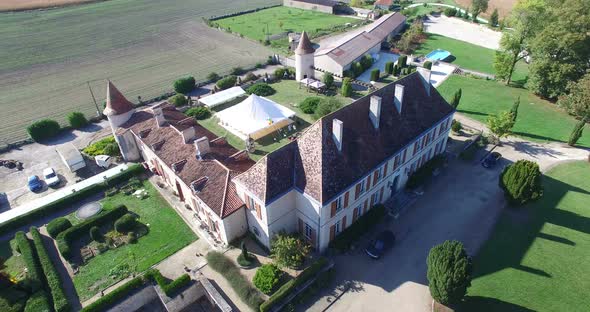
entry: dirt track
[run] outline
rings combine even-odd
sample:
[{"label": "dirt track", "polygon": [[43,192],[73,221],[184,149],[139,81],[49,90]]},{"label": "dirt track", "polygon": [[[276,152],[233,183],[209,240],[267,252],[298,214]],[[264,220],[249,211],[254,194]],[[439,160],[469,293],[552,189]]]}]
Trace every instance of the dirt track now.
[{"label": "dirt track", "polygon": [[88,2],[93,2],[106,1],[108,0],[2,0],[0,3],[0,12],[5,11],[12,11],[27,10],[45,8],[49,8],[69,5],[80,4]]}]

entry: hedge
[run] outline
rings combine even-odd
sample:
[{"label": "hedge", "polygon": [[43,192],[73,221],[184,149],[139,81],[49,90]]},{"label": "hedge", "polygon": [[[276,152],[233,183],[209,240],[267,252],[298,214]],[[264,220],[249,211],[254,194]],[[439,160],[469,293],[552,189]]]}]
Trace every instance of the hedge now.
[{"label": "hedge", "polygon": [[257,289],[252,286],[246,278],[246,277],[241,274],[239,268],[227,257],[221,253],[212,251],[207,254],[206,258],[210,267],[225,277],[231,286],[241,299],[243,301],[250,307],[255,310],[258,310],[263,301]]},{"label": "hedge", "polygon": [[172,104],[177,107],[179,107],[184,106],[188,104],[188,99],[182,94],[176,94],[168,99],[168,102]]},{"label": "hedge", "polygon": [[63,217],[59,217],[49,222],[46,227],[47,231],[52,238],[54,238],[60,233],[73,226],[72,225],[71,223],[67,218]]},{"label": "hedge", "polygon": [[136,225],[136,220],[134,216],[134,215],[127,213],[119,218],[115,221],[114,226],[115,230],[120,233],[126,233],[134,229]]},{"label": "hedge", "polygon": [[27,131],[31,138],[32,139],[37,142],[49,139],[57,135],[61,129],[59,123],[54,120],[48,119],[44,119],[35,122],[27,127]]},{"label": "hedge", "polygon": [[97,312],[106,311],[108,307],[112,306],[116,302],[121,299],[125,297],[132,291],[144,285],[146,281],[144,277],[140,276],[133,279],[100,298],[91,304],[83,308],[80,312]]},{"label": "hedge", "polygon": [[270,263],[268,264],[264,264],[258,268],[253,279],[253,284],[261,291],[266,294],[270,295],[275,288],[279,282],[282,272],[275,264]]},{"label": "hedge", "polygon": [[116,207],[112,210],[108,210],[96,216],[94,216],[64,231],[57,235],[56,240],[59,252],[65,259],[70,260],[73,255],[69,244],[76,238],[86,235],[93,226],[99,226],[108,222],[113,221],[126,214],[128,210],[125,206],[121,205]]},{"label": "hedge", "polygon": [[185,273],[176,279],[168,283],[166,279],[162,276],[161,272],[155,269],[152,269],[147,272],[145,276],[152,279],[157,283],[167,296],[171,297],[173,295],[180,289],[190,283],[191,279],[189,275]]},{"label": "hedge", "polygon": [[228,76],[218,81],[217,81],[216,85],[220,90],[224,90],[232,87],[236,85],[237,79],[237,77],[232,75],[230,76]]},{"label": "hedge", "polygon": [[394,72],[394,63],[392,62],[387,62],[385,65],[385,72],[390,75],[392,75]]},{"label": "hedge", "polygon": [[249,94],[254,94],[258,96],[269,96],[274,94],[277,92],[270,85],[260,82],[262,83],[256,83],[251,86],[247,88],[246,92]]},{"label": "hedge", "polygon": [[314,277],[322,270],[324,266],[328,264],[328,259],[321,257],[307,268],[298,276],[296,278],[289,281],[282,286],[266,301],[260,305],[260,311],[263,312],[271,311],[274,306],[281,302],[299,286],[305,283]]},{"label": "hedge", "polygon": [[58,210],[111,187],[116,184],[129,180],[131,177],[140,173],[144,170],[142,166],[138,164],[133,164],[126,170],[110,178],[105,182],[94,185],[82,190],[78,191],[46,205],[27,214],[16,217],[9,221],[0,224],[0,236],[26,225],[30,224],[36,220],[41,218],[50,216],[54,211]]},{"label": "hedge", "polygon": [[370,74],[371,80],[371,81],[375,81],[375,82],[379,80],[380,74],[380,70],[378,69],[373,69]]},{"label": "hedge", "polygon": [[195,107],[188,109],[185,113],[186,115],[194,118],[198,120],[203,120],[208,118],[211,117],[211,111],[205,106],[198,106],[200,107]]},{"label": "hedge", "polygon": [[94,143],[86,147],[82,151],[89,156],[107,155],[112,156],[116,156],[120,155],[119,147],[114,137],[113,136],[109,136]]},{"label": "hedge", "polygon": [[25,233],[22,231],[20,231],[15,234],[15,239],[16,241],[24,262],[27,268],[28,285],[32,292],[34,292],[40,289],[42,285],[42,281],[43,273],[42,269],[31,243],[27,238]]},{"label": "hedge", "polygon": [[52,296],[54,309],[57,312],[71,311],[71,308],[66,298],[66,296],[63,287],[63,283],[54,264],[51,260],[48,253],[43,244],[41,235],[36,227],[31,227],[30,231],[37,253],[40,262],[44,272],[48,286]]},{"label": "hedge", "polygon": [[349,249],[353,242],[357,240],[365,233],[371,229],[382,220],[386,213],[385,207],[379,204],[374,206],[366,213],[360,217],[357,221],[353,223],[330,242],[329,246],[340,251],[345,251]]},{"label": "hedge", "polygon": [[308,114],[314,114],[322,98],[318,97],[308,97],[302,101],[299,105],[300,108],[304,113]]},{"label": "hedge", "polygon": [[24,312],[51,312],[52,310],[47,294],[43,291],[38,291],[31,296],[26,302],[25,309],[24,307]]}]

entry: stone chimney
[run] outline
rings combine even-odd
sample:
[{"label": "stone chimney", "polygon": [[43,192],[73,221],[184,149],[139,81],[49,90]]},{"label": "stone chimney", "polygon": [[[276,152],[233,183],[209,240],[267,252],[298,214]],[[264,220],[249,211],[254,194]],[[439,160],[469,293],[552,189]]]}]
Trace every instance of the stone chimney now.
[{"label": "stone chimney", "polygon": [[195,128],[191,126],[185,129],[181,132],[183,139],[185,143],[189,143],[195,136],[196,135],[195,130]]},{"label": "stone chimney", "polygon": [[381,108],[382,98],[378,96],[371,96],[370,100],[370,104],[369,117],[375,129],[378,129],[379,127]]},{"label": "stone chimney", "polygon": [[428,96],[430,96],[430,92],[431,86],[430,82],[431,74],[431,70],[425,69],[427,68],[418,67],[417,70],[420,75],[422,78],[424,86],[426,90]]},{"label": "stone chimney", "polygon": [[198,159],[202,159],[206,154],[210,152],[210,146],[209,141],[207,137],[203,136],[195,141],[196,155]]},{"label": "stone chimney", "polygon": [[152,110],[154,117],[155,120],[158,126],[159,127],[163,127],[166,122],[166,120],[163,113],[162,108],[158,107],[153,107]]},{"label": "stone chimney", "polygon": [[342,151],[343,128],[343,122],[337,119],[333,119],[333,123],[332,127],[333,137],[335,143],[338,149],[338,151]]},{"label": "stone chimney", "polygon": [[404,90],[404,86],[400,84],[396,84],[395,86],[394,97],[394,104],[399,114],[401,115],[403,104]]}]

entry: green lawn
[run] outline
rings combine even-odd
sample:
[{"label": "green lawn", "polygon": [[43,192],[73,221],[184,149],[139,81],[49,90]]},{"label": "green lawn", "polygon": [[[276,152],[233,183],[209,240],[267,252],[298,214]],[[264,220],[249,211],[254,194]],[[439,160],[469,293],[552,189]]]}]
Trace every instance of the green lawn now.
[{"label": "green lawn", "polygon": [[[80,267],[79,273],[75,275],[73,281],[79,297],[83,302],[105,287],[112,284],[126,275],[136,272],[141,272],[168,257],[198,238],[192,231],[169,205],[149,181],[144,181],[144,187],[149,193],[149,197],[143,200],[120,193],[114,196],[105,198],[102,202],[105,209],[109,209],[121,204],[126,205],[129,210],[139,216],[139,221],[149,228],[149,233],[139,238],[137,243],[123,246],[113,250],[109,250],[89,260],[87,264]],[[121,264],[128,264],[129,270],[123,276],[114,279],[109,277],[111,270]]]},{"label": "green lawn", "polygon": [[[299,120],[296,122],[297,131],[301,131],[316,120],[312,115],[304,113],[296,106],[306,98],[313,96],[326,97],[328,96],[306,91],[305,87],[299,88],[299,84],[293,80],[284,80],[270,85],[278,92],[268,98],[278,103],[287,107],[295,112]],[[256,150],[250,154],[251,158],[256,161],[269,153],[290,142],[288,136],[293,133],[290,133],[285,137],[275,133],[262,138],[255,143]],[[224,128],[218,125],[217,117],[213,116],[205,120],[198,121],[198,123],[212,132],[219,136],[225,136],[229,144],[240,150],[245,149],[245,144],[243,140],[232,134]],[[332,95],[343,103],[343,105],[347,105],[351,103],[352,99],[342,97],[340,94]],[[220,111],[232,104],[219,108],[215,108],[214,111]]]},{"label": "green lawn", "polygon": [[25,264],[22,258],[19,254],[14,254],[10,246],[10,241],[6,241],[0,242],[0,257],[6,261],[4,262],[5,268],[1,271],[8,273],[12,277],[19,279],[23,277],[24,275]]},{"label": "green lawn", "polygon": [[545,194],[540,200],[521,209],[504,211],[492,235],[482,248],[474,261],[474,279],[468,293],[465,311],[587,311],[590,306],[590,298],[587,293],[590,288],[590,263],[590,206],[590,165],[586,162],[574,162],[557,166],[548,172],[544,178]]},{"label": "green lawn", "polygon": [[[447,61],[453,64],[458,65],[463,68],[491,74],[495,73],[493,64],[495,51],[491,49],[485,48],[462,41],[435,34],[428,34],[427,40],[413,53],[416,55],[426,55],[436,49],[441,49],[449,51],[452,55]],[[528,65],[522,61],[517,64],[513,78],[516,81],[524,79],[527,75],[528,71]]]},{"label": "green lawn", "polygon": [[[476,120],[486,123],[489,115],[509,110],[519,95],[521,99],[517,120],[512,133],[534,141],[554,141],[567,142],[571,131],[574,127],[576,120],[563,111],[556,105],[537,97],[525,89],[509,87],[499,82],[452,75],[437,90],[449,101],[456,90],[462,88],[462,97],[457,111]],[[582,146],[590,147],[590,135],[586,132],[577,143]]]},{"label": "green lawn", "polygon": [[322,29],[327,29],[337,25],[343,25],[347,23],[354,23],[360,21],[355,19],[318,12],[287,7],[280,6],[256,12],[214,21],[222,27],[241,34],[248,38],[256,40],[265,40],[268,26],[268,34],[272,35],[290,31],[294,31],[299,32],[304,30],[308,32],[313,32]]}]

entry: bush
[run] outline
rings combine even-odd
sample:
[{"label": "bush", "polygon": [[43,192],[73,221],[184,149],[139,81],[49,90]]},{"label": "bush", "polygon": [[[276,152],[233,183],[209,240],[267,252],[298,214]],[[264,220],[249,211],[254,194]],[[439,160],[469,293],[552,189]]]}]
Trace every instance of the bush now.
[{"label": "bush", "polygon": [[66,297],[63,287],[63,283],[48,253],[43,244],[41,235],[36,227],[31,227],[30,231],[40,263],[41,263],[46,280],[53,299],[54,311],[59,312],[70,311],[71,309]]},{"label": "bush", "polygon": [[198,106],[200,107],[195,107],[188,109],[185,113],[186,115],[194,118],[198,120],[203,120],[208,118],[211,117],[211,111],[205,106]]},{"label": "bush", "polygon": [[386,208],[382,205],[375,205],[355,222],[353,223],[331,241],[329,245],[330,247],[342,252],[348,250],[356,240],[357,240],[382,220],[386,213]]},{"label": "bush", "polygon": [[52,308],[50,305],[47,295],[44,291],[38,291],[31,296],[27,301],[23,312],[51,312]]},{"label": "bush", "polygon": [[379,80],[380,74],[380,70],[378,69],[373,69],[371,72],[371,73],[370,77],[371,81],[375,81],[375,82]]},{"label": "bush", "polygon": [[235,86],[237,81],[237,77],[233,75],[220,79],[221,80],[217,81],[216,85],[220,90],[224,90]]},{"label": "bush", "polygon": [[104,296],[99,298],[95,301],[81,310],[83,312],[99,312],[109,310],[106,308],[110,307],[116,303],[121,299],[125,297],[134,290],[144,285],[146,281],[145,277],[136,277],[128,282],[112,291]]},{"label": "bush", "polygon": [[231,69],[230,74],[233,75],[240,75],[244,72],[243,68],[239,67],[235,67]]},{"label": "bush", "polygon": [[401,55],[399,58],[397,63],[400,68],[405,68],[407,65],[407,55]]},{"label": "bush", "polygon": [[275,94],[276,92],[271,86],[265,83],[255,83],[255,84],[247,88],[246,92],[249,94],[254,94],[260,96],[269,96]]},{"label": "bush", "polygon": [[126,214],[128,211],[125,206],[119,206],[111,210],[108,210],[96,216],[94,216],[58,234],[56,238],[58,249],[63,257],[67,260],[71,259],[73,255],[70,246],[71,241],[89,232],[90,228],[94,226],[98,226],[114,220]]},{"label": "bush", "polygon": [[60,233],[64,231],[72,226],[71,222],[66,218],[64,217],[59,217],[57,218],[52,220],[48,223],[46,228],[49,235],[53,238],[54,238]]},{"label": "bush", "polygon": [[361,64],[363,71],[364,71],[368,69],[372,66],[373,62],[373,58],[368,54],[366,54],[361,58],[360,63]]},{"label": "bush", "polygon": [[294,279],[289,281],[283,285],[265,302],[260,306],[260,312],[266,312],[271,311],[274,306],[280,303],[290,294],[294,292],[297,287],[304,284],[314,277],[328,264],[328,259],[321,257],[307,268],[298,276]]},{"label": "bush", "polygon": [[228,258],[224,254],[213,251],[207,254],[206,258],[210,267],[225,277],[229,284],[243,301],[251,308],[255,310],[258,310],[263,301],[257,289],[251,286],[249,282],[240,272],[237,266]]},{"label": "bush", "polygon": [[427,259],[427,276],[429,283],[430,292],[434,300],[444,305],[452,305],[460,302],[465,295],[468,287],[471,285],[472,271],[472,262],[470,258],[463,247],[463,244],[457,241],[445,241],[445,242],[432,248],[429,253]]},{"label": "bush", "polygon": [[253,284],[261,291],[266,294],[270,294],[277,285],[281,276],[282,271],[274,264],[265,264],[258,268],[253,279]]},{"label": "bush", "polygon": [[426,69],[431,70],[432,68],[432,62],[430,61],[425,61],[423,67]]},{"label": "bush", "polygon": [[503,190],[506,197],[509,202],[514,205],[522,205],[532,200],[535,200],[541,197],[543,192],[542,181],[542,175],[538,165],[534,162],[526,160],[520,160],[515,163],[508,166],[504,169],[500,176],[500,186]]},{"label": "bush", "polygon": [[78,129],[83,127],[87,125],[88,121],[82,112],[70,112],[66,117],[70,126],[75,129]]},{"label": "bush", "polygon": [[211,73],[207,75],[207,80],[211,82],[215,82],[219,80],[221,77],[215,72],[211,72]]},{"label": "bush", "polygon": [[66,196],[60,199],[45,205],[31,212],[14,218],[7,222],[0,224],[0,235],[6,234],[6,233],[17,229],[51,213],[81,200],[111,187],[112,185],[126,181],[131,177],[142,173],[144,170],[143,166],[139,164],[133,164],[128,167],[128,169],[109,178],[105,182],[94,185]]},{"label": "bush", "polygon": [[116,156],[120,155],[118,144],[113,136],[109,136],[94,143],[90,145],[83,149],[84,153],[90,156],[107,155],[112,156]]},{"label": "bush", "polygon": [[392,62],[387,62],[385,65],[385,72],[390,75],[394,74],[394,63]]},{"label": "bush", "polygon": [[444,14],[449,17],[453,17],[457,15],[457,9],[453,8],[447,8],[444,10]]},{"label": "bush", "polygon": [[137,238],[138,238],[136,233],[133,231],[131,231],[127,233],[128,242],[133,244],[137,242]]},{"label": "bush", "polygon": [[285,78],[286,69],[284,68],[277,68],[276,70],[275,68],[274,75],[275,79],[280,80],[284,78]]},{"label": "bush", "polygon": [[254,81],[258,79],[258,76],[251,72],[249,72],[249,74],[248,72],[244,78],[244,82],[253,81]]},{"label": "bush", "polygon": [[187,273],[183,274],[175,280],[168,283],[166,278],[164,278],[159,270],[154,269],[150,269],[145,275],[146,278],[150,278],[157,283],[167,296],[171,297],[180,289],[185,286],[189,284],[191,280],[190,276]]},{"label": "bush", "polygon": [[96,226],[94,226],[90,228],[89,234],[92,240],[97,241],[97,242],[101,241],[103,237],[100,231],[100,228]]},{"label": "bush", "polygon": [[283,267],[296,268],[301,266],[311,249],[310,245],[301,238],[283,233],[278,233],[273,239],[271,243],[271,256],[275,261],[278,266]]},{"label": "bush", "polygon": [[195,85],[195,81],[194,77],[190,76],[188,77],[179,79],[175,81],[173,86],[176,93],[186,94],[193,90],[193,89]]},{"label": "bush", "polygon": [[395,76],[399,76],[401,73],[401,69],[399,65],[397,64],[395,64],[393,70],[393,75]]},{"label": "bush", "polygon": [[20,231],[15,234],[15,240],[17,243],[24,262],[27,269],[27,278],[25,284],[25,286],[33,292],[39,290],[42,286],[42,279],[43,273],[39,262],[31,243],[27,238],[25,232]]},{"label": "bush", "polygon": [[299,106],[302,111],[307,114],[314,114],[322,98],[318,97],[308,97],[302,102],[301,102]]},{"label": "bush", "polygon": [[44,141],[53,137],[57,135],[60,131],[60,127],[59,123],[53,120],[49,119],[44,119],[35,122],[27,127],[27,131],[30,137],[36,142]]},{"label": "bush", "polygon": [[328,90],[332,88],[334,83],[334,77],[332,73],[328,72],[325,72],[323,76],[323,82]]},{"label": "bush", "polygon": [[177,94],[173,96],[169,98],[168,97],[168,102],[172,104],[177,107],[179,107],[184,106],[188,104],[188,99],[182,94]]},{"label": "bush", "polygon": [[351,79],[349,78],[344,78],[342,84],[341,88],[341,92],[342,96],[347,97],[348,97],[352,96],[353,92]]},{"label": "bush", "polygon": [[430,160],[424,164],[413,173],[411,174],[406,183],[406,189],[414,189],[422,184],[431,177],[434,170],[442,166],[444,162],[444,157],[441,155],[436,155]]},{"label": "bush", "polygon": [[134,215],[127,213],[114,222],[114,226],[116,231],[122,233],[126,233],[134,229],[136,225],[136,220]]},{"label": "bush", "polygon": [[364,72],[364,69],[361,63],[359,62],[353,62],[351,66],[351,70],[353,74],[354,77],[358,77],[360,75]]},{"label": "bush", "polygon": [[342,103],[338,100],[334,98],[323,98],[318,105],[314,114],[315,118],[318,119],[324,116],[341,108],[342,107]]},{"label": "bush", "polygon": [[459,133],[462,129],[462,125],[459,121],[455,120],[453,120],[451,124],[451,130],[455,133]]}]

